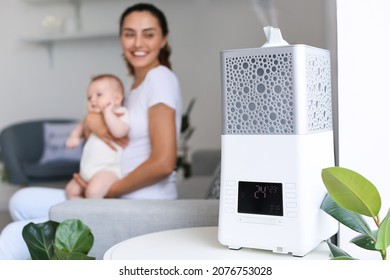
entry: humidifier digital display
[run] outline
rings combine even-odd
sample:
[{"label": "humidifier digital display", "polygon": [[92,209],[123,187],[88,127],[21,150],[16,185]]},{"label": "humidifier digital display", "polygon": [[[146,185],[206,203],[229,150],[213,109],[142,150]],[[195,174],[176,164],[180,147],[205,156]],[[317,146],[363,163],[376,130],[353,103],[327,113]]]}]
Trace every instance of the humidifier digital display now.
[{"label": "humidifier digital display", "polygon": [[239,181],[238,210],[239,213],[256,214],[262,215],[283,216],[283,206],[282,183],[251,182],[243,181]]}]

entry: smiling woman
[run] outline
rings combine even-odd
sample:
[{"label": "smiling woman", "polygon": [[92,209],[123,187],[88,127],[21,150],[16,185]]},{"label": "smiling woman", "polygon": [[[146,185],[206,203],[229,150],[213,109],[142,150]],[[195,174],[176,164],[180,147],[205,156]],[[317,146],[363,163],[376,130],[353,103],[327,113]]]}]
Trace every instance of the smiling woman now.
[{"label": "smiling woman", "polygon": [[146,4],[140,4],[128,8],[123,14],[120,20],[120,27],[121,43],[123,51],[123,55],[126,61],[130,73],[134,75],[135,80],[132,88],[136,88],[144,79],[148,71],[160,64],[165,66],[170,69],[171,65],[169,59],[171,51],[167,39],[169,31],[167,22],[164,15],[161,11]]},{"label": "smiling woman", "polygon": [[[116,139],[108,131],[101,114],[92,112],[87,115],[84,126],[110,146],[114,142],[121,144],[126,143],[123,151],[121,165],[121,178],[110,186],[106,197],[114,197],[130,199],[173,199],[177,198],[175,170],[177,145],[179,138],[181,125],[182,109],[181,91],[177,77],[170,69],[170,50],[167,39],[168,31],[167,21],[162,11],[150,4],[137,4],[125,10],[120,18],[120,31],[123,55],[130,74],[134,77],[134,83],[127,91],[125,105],[129,112],[129,132],[127,136],[130,140]],[[35,224],[47,220],[49,209],[53,206],[66,200],[64,190],[29,187],[17,192],[10,200],[10,214],[16,221],[7,226],[0,235],[0,259],[19,259],[28,258],[29,254],[20,234],[24,226],[33,220]],[[81,187],[86,184],[77,174],[75,178]]]}]

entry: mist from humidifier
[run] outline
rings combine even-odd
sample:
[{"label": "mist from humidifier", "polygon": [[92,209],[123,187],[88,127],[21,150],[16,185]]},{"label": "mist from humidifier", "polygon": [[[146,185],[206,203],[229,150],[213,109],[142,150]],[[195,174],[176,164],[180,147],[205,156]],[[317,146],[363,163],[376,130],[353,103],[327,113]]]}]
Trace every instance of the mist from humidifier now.
[{"label": "mist from humidifier", "polygon": [[277,21],[277,15],[275,7],[273,0],[251,0],[254,12],[257,18],[260,22],[263,28],[267,42],[261,46],[264,47],[269,47],[278,46],[289,45],[282,37],[280,30],[277,26],[278,26]]},{"label": "mist from humidifier", "polygon": [[274,1],[272,0],[251,0],[254,13],[262,26],[263,27],[269,26],[278,27],[277,16],[276,10],[275,8]]}]

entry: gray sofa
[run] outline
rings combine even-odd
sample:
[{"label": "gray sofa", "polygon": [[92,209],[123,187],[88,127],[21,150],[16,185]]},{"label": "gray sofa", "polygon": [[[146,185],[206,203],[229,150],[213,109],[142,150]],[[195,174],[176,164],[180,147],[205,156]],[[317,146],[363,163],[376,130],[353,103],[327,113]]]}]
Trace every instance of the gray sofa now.
[{"label": "gray sofa", "polygon": [[68,219],[78,218],[91,228],[95,241],[89,255],[102,259],[106,251],[112,246],[119,242],[135,236],[165,230],[189,227],[216,226],[218,222],[218,214],[219,200],[215,190],[219,180],[220,150],[203,150],[192,153],[192,178],[182,179],[178,186],[178,199],[174,200],[126,200],[122,199],[70,200],[52,207],[50,211],[50,219],[58,222]]},{"label": "gray sofa", "polygon": [[[56,141],[60,136],[64,142],[72,127],[76,121],[72,119],[43,119],[41,120],[30,120],[17,123],[10,125],[2,130],[0,134],[0,148],[6,174],[5,176],[8,182],[15,185],[29,185],[47,182],[58,182],[72,179],[72,174],[79,171],[79,159],[70,158],[65,156],[73,155],[74,151],[64,152],[65,157],[53,158],[44,162],[42,160],[44,155],[49,155],[46,152],[50,151],[50,148],[59,148],[44,142],[47,137]],[[54,157],[62,152],[58,150],[54,153]],[[66,127],[69,131],[64,130]]]}]

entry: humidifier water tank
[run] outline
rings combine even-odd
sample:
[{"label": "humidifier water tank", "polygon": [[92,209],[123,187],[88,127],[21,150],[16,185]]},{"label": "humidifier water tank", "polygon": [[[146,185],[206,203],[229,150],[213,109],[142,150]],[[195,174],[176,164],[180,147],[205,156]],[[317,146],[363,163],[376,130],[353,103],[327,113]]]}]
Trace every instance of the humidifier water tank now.
[{"label": "humidifier water tank", "polygon": [[321,169],[334,165],[334,159],[330,57],[327,50],[304,45],[285,45],[225,51],[221,51],[222,89],[222,127],[221,146],[222,150],[220,206],[218,239],[223,244],[235,249],[243,247],[270,250],[280,253],[290,253],[301,257],[338,232],[338,223],[319,208],[327,192],[321,180]]}]

